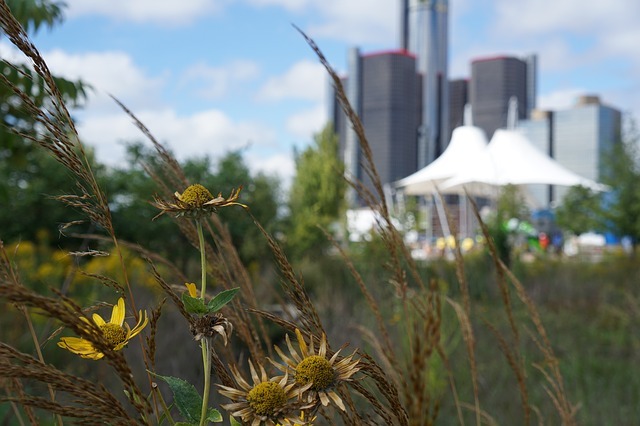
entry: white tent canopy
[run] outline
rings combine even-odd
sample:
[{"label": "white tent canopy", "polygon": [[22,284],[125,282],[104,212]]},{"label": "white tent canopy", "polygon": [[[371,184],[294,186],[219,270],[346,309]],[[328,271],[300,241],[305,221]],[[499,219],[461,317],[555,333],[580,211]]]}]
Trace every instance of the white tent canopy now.
[{"label": "white tent canopy", "polygon": [[534,184],[543,184],[567,186],[581,185],[598,191],[607,190],[606,186],[581,176],[567,169],[531,144],[524,135],[514,130],[497,129],[483,156],[476,156],[473,164],[441,184],[443,192],[465,188],[472,193],[479,193],[483,187],[511,184],[517,185]]},{"label": "white tent canopy", "polygon": [[437,159],[427,166],[413,174],[396,182],[395,186],[402,189],[406,195],[422,195],[435,193],[438,189],[442,192],[453,193],[463,192],[461,188],[445,190],[440,187],[443,182],[462,173],[470,168],[474,168],[480,157],[486,156],[487,138],[483,130],[474,126],[461,126],[454,129],[451,140],[446,150]]}]

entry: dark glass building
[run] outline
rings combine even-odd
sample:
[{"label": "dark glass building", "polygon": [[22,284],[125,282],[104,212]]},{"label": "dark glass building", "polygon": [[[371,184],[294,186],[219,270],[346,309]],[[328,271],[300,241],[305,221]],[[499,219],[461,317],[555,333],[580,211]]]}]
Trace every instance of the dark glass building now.
[{"label": "dark glass building", "polygon": [[[344,83],[352,105],[361,118],[376,168],[383,184],[390,183],[407,176],[417,170],[417,137],[421,116],[421,96],[422,78],[416,73],[415,56],[403,50],[397,50],[360,56]],[[362,155],[358,147],[354,148],[349,140],[350,125],[334,101],[334,121],[336,130],[339,136],[341,148],[348,171],[371,189],[371,183],[359,165]],[[359,90],[353,90],[353,84],[360,85]],[[349,165],[353,165],[353,170],[349,170]]]},{"label": "dark glass building", "polygon": [[448,140],[450,140],[454,128],[464,125],[464,115],[465,105],[469,102],[468,95],[468,89],[469,83],[467,79],[457,79],[449,81],[449,119],[450,119]]},{"label": "dark glass building", "polygon": [[490,139],[496,129],[507,127],[507,115],[509,102],[512,97],[517,98],[518,112],[518,119],[528,118],[530,110],[535,107],[535,87],[535,57],[521,59],[514,57],[501,56],[473,60],[471,66],[471,78],[469,90],[469,98],[472,108],[473,124],[483,129]]}]

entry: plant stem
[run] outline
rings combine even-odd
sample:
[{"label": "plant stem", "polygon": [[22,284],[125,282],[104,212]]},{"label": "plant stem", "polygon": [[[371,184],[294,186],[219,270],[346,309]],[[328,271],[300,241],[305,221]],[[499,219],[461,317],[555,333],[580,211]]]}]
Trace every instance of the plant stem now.
[{"label": "plant stem", "polygon": [[204,376],[204,384],[202,404],[200,423],[200,426],[204,426],[206,423],[206,418],[208,410],[208,402],[210,390],[211,366],[211,356],[210,351],[209,340],[207,337],[203,337],[201,341],[202,354],[203,358]]},{"label": "plant stem", "polygon": [[[203,364],[204,384],[200,422],[200,426],[204,426],[206,423],[206,418],[208,410],[208,402],[210,390],[211,368],[211,355],[208,337],[203,337],[201,340],[201,344]],[[199,242],[199,245],[201,257],[201,287],[200,298],[205,302],[206,284],[206,277],[207,273],[206,266],[206,256],[202,224],[200,219],[196,219],[196,225]]]},{"label": "plant stem", "polygon": [[196,222],[197,231],[198,235],[200,252],[201,256],[201,290],[200,295],[201,299],[205,300],[206,286],[206,277],[207,273],[206,268],[206,255],[205,248],[203,231],[202,226],[200,219],[197,219]]},{"label": "plant stem", "polygon": [[162,406],[165,414],[166,418],[171,426],[175,425],[175,420],[172,418],[169,407],[167,406],[165,401],[161,393],[157,387],[158,386],[154,386],[153,388],[152,386],[153,393],[157,395],[157,398]]}]

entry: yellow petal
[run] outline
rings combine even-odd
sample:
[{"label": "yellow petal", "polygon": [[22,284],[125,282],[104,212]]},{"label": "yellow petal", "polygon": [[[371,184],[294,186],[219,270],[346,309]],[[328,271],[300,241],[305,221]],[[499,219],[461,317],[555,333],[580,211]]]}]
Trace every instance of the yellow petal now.
[{"label": "yellow petal", "polygon": [[342,411],[346,411],[346,409],[341,399],[338,394],[333,391],[329,391],[328,394],[328,395],[334,402]]},{"label": "yellow petal", "polygon": [[120,326],[123,324],[125,315],[125,306],[123,297],[119,299],[116,305],[114,305],[112,312],[110,323]]},{"label": "yellow petal", "polygon": [[99,327],[105,324],[106,323],[102,317],[99,314],[95,313],[92,316],[94,323]]},{"label": "yellow petal", "polygon": [[100,352],[96,350],[90,342],[84,339],[75,337],[64,337],[58,342],[58,346],[71,352],[79,355],[84,358],[95,359],[93,360],[101,359],[104,355]]},{"label": "yellow petal", "polygon": [[98,360],[103,358],[104,356],[104,354],[96,351],[97,352],[91,353],[93,354],[79,355],[83,358],[91,359],[94,360]]},{"label": "yellow petal", "polygon": [[127,340],[128,340],[138,334],[145,328],[148,323],[148,318],[146,312],[147,311],[139,311],[139,318],[138,322],[134,328],[132,329],[128,335]]},{"label": "yellow petal", "polygon": [[326,335],[323,333],[322,339],[320,343],[320,347],[319,350],[318,355],[324,358],[326,358]]},{"label": "yellow petal", "polygon": [[299,346],[302,352],[303,357],[308,355],[307,349],[308,350],[306,343],[299,329],[295,328],[297,329],[295,331]]},{"label": "yellow petal", "polygon": [[318,392],[318,395],[323,406],[328,406],[330,402],[330,400],[325,392]]},{"label": "yellow petal", "polygon": [[259,377],[255,368],[252,362],[250,361],[249,360],[250,371],[252,379],[254,384],[258,384],[261,383],[260,377]]},{"label": "yellow petal", "polygon": [[61,347],[71,350],[79,350],[77,351],[92,350],[94,346],[87,340],[81,338],[75,337],[62,337],[58,345]]},{"label": "yellow petal", "polygon": [[198,296],[197,292],[196,285],[195,283],[185,283],[185,285],[187,288],[190,296],[194,298],[197,298]]}]

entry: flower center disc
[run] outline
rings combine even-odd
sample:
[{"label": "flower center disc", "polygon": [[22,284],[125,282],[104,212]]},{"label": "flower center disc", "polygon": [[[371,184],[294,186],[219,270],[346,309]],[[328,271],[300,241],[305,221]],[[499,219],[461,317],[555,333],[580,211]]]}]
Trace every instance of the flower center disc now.
[{"label": "flower center disc", "polygon": [[127,333],[124,328],[116,324],[106,323],[100,327],[104,338],[114,347],[126,340]]},{"label": "flower center disc", "polygon": [[329,387],[334,383],[335,377],[335,373],[329,361],[323,357],[318,355],[314,355],[306,358],[300,362],[296,368],[295,380],[303,386],[309,383],[313,383],[311,389],[317,391],[325,389]]},{"label": "flower center disc", "polygon": [[273,382],[264,382],[256,385],[248,392],[247,400],[252,410],[259,416],[268,416],[273,415],[276,411],[284,406],[287,400],[285,392],[279,385]]},{"label": "flower center disc", "polygon": [[202,207],[203,204],[213,199],[212,195],[203,185],[197,184],[188,186],[180,197],[180,200],[185,203],[192,207]]}]

